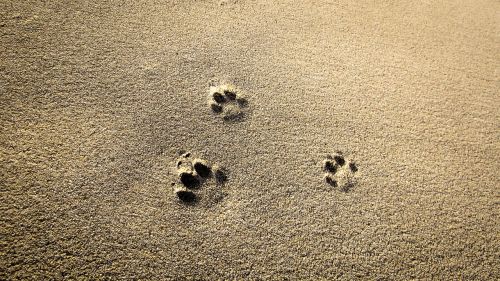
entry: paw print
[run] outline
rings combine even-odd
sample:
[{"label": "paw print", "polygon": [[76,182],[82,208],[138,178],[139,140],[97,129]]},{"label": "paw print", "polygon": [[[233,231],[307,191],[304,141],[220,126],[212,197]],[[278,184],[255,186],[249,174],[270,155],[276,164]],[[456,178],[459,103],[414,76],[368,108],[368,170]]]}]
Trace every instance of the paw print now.
[{"label": "paw print", "polygon": [[229,84],[224,84],[217,86],[210,86],[210,108],[215,114],[222,115],[225,121],[237,121],[242,120],[245,116],[246,110],[245,110],[248,104],[247,100],[240,91],[236,89],[233,85]]},{"label": "paw print", "polygon": [[334,187],[339,187],[343,191],[348,191],[354,186],[356,173],[358,169],[354,161],[350,159],[345,158],[342,152],[338,151],[333,155],[328,155],[324,161],[322,167],[325,172],[324,179],[326,183]]},{"label": "paw print", "polygon": [[198,201],[198,197],[195,192],[195,191],[200,189],[204,183],[212,179],[214,179],[217,185],[223,184],[227,179],[226,172],[221,168],[216,165],[212,166],[204,159],[196,158],[193,159],[191,153],[188,152],[183,154],[177,159],[176,166],[179,183],[173,183],[174,188],[174,192],[181,201],[187,203],[194,203]]}]

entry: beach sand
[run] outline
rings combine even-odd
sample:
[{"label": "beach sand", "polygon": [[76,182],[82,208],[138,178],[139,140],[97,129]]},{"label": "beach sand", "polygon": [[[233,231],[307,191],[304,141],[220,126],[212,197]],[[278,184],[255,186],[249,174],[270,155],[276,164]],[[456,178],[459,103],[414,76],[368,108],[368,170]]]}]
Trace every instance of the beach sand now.
[{"label": "beach sand", "polygon": [[[180,280],[500,280],[499,173],[500,165],[499,28],[499,1],[276,1],[101,1],[0,1],[0,280],[107,279]],[[191,161],[199,161],[211,169],[209,176],[194,175],[197,183],[188,189],[180,180],[181,173],[192,173]],[[245,107],[230,99],[220,101],[220,112],[213,111],[213,94],[228,88],[246,99]],[[345,163],[341,166],[333,157],[340,154]]]}]

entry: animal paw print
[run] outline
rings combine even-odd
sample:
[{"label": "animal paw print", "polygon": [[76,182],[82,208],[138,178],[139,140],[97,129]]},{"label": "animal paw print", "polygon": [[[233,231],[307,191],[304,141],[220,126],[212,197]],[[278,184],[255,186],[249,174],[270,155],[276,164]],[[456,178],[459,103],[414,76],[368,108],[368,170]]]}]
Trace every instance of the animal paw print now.
[{"label": "animal paw print", "polygon": [[326,183],[334,187],[339,187],[343,191],[348,191],[354,186],[356,173],[358,169],[355,163],[352,159],[347,159],[341,151],[337,151],[334,155],[327,155],[326,159],[323,162],[323,169],[325,172],[324,179]]},{"label": "animal paw print", "polygon": [[187,203],[194,203],[198,201],[198,197],[194,191],[197,190],[207,181],[213,178],[218,185],[223,184],[227,179],[226,172],[221,168],[216,165],[212,166],[204,159],[196,158],[193,159],[191,153],[188,152],[181,155],[177,160],[176,166],[180,184],[173,183],[174,188],[174,192],[181,201]]},{"label": "animal paw print", "polygon": [[210,86],[210,106],[212,110],[215,114],[222,115],[225,121],[237,121],[242,120],[245,116],[246,110],[245,110],[248,104],[247,100],[240,91],[236,89],[233,85],[229,84],[224,84],[217,86]]}]

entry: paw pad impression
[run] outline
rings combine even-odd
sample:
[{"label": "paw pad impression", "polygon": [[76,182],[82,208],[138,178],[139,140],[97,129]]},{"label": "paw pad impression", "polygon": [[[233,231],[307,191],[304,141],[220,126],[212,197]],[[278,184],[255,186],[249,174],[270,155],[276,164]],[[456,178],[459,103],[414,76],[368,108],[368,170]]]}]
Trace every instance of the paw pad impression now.
[{"label": "paw pad impression", "polygon": [[324,175],[324,179],[326,183],[334,187],[339,187],[343,191],[348,191],[354,186],[356,178],[356,173],[358,170],[358,168],[354,161],[345,157],[341,151],[337,151],[334,155],[327,155],[326,159],[322,163],[322,167],[325,173]]},{"label": "paw pad impression", "polygon": [[216,165],[212,166],[206,160],[192,157],[191,153],[188,152],[183,154],[177,159],[176,164],[177,173],[180,185],[173,183],[174,187],[174,192],[180,200],[186,203],[193,203],[198,200],[195,191],[201,188],[205,182],[213,178],[214,178],[217,184],[223,184],[227,179],[225,171]]},{"label": "paw pad impression", "polygon": [[211,86],[210,89],[209,103],[211,109],[215,114],[222,115],[224,120],[229,121],[234,121],[243,119],[245,115],[246,108],[248,104],[247,99],[243,95],[240,90],[236,89],[237,88],[230,84],[224,84],[217,86]]}]

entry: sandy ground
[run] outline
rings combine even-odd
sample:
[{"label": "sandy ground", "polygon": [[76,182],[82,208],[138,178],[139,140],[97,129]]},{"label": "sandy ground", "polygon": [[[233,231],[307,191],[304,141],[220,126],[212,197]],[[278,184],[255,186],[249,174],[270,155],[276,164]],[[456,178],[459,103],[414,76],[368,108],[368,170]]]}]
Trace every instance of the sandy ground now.
[{"label": "sandy ground", "polygon": [[[106,1],[18,1],[1,0],[0,5],[0,279],[48,280],[52,279],[275,280],[377,280],[496,280],[500,278],[499,180],[500,158],[499,38],[500,2],[492,0],[440,1],[242,1]],[[184,152],[225,169],[228,180],[220,184],[211,176],[194,191],[197,201],[186,205],[172,191],[181,185],[175,160]],[[234,85],[248,100],[241,119],[229,120],[210,109],[210,87]],[[358,170],[347,188],[326,184],[321,161],[336,151],[342,151],[346,160],[356,163]]]}]

